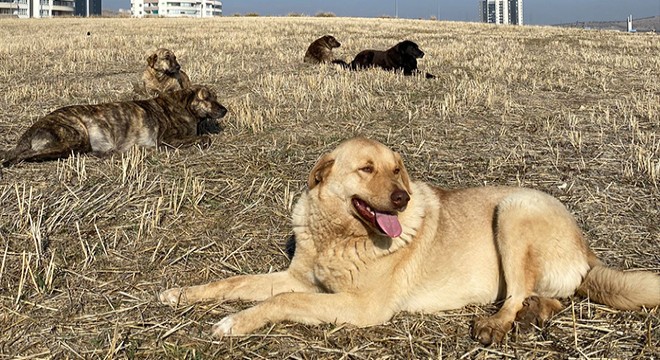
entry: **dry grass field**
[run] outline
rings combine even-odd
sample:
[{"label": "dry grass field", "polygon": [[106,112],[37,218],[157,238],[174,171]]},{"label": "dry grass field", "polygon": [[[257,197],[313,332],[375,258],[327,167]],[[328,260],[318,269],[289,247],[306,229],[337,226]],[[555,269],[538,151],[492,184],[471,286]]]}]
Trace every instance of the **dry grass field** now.
[{"label": "dry grass field", "polygon": [[[512,358],[531,359],[660,359],[660,315],[658,309],[622,313],[580,298],[564,299],[567,308],[541,329],[529,332],[513,331],[502,345],[485,348],[468,337],[474,316],[494,313],[496,305],[476,306],[439,314],[400,314],[384,325],[361,329],[340,325],[309,326],[287,323],[266,327],[253,336],[214,341],[208,336],[212,323],[249,305],[243,303],[205,304],[173,308],[159,304],[155,295],[162,289],[236,275],[276,271],[288,266],[283,247],[290,233],[290,208],[306,185],[306,177],[318,156],[348,137],[363,135],[380,140],[401,153],[412,177],[447,187],[502,185],[534,187],[560,198],[575,215],[599,257],[614,268],[660,270],[660,41],[657,36],[542,27],[496,27],[477,24],[385,19],[231,17],[218,19],[77,19],[0,21],[0,149],[8,149],[36,118],[65,105],[135,99],[132,83],[140,78],[147,56],[159,46],[172,49],[193,82],[212,85],[229,112],[210,149],[189,148],[176,151],[135,150],[108,160],[79,155],[60,162],[26,163],[4,169],[0,183],[0,358],[183,358],[402,359],[409,358],[488,359]],[[348,61],[363,48],[385,49],[404,39],[415,40],[426,53],[419,68],[438,76],[434,81],[379,71],[352,73],[327,65],[314,67],[301,62],[308,43],[329,32],[343,44],[334,54]]]}]

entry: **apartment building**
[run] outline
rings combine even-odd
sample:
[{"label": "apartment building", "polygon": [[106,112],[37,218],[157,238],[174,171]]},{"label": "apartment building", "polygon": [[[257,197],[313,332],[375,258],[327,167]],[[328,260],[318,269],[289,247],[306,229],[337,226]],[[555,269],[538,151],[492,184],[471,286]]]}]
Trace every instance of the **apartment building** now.
[{"label": "apartment building", "polygon": [[74,13],[74,0],[0,0],[0,16],[4,16],[24,18],[44,18],[59,16],[72,16]]},{"label": "apartment building", "polygon": [[480,0],[480,13],[482,22],[486,23],[501,24],[523,25],[523,0]]},{"label": "apartment building", "polygon": [[146,16],[157,17],[209,17],[222,16],[222,2],[215,0],[131,0],[131,16],[140,18]]}]

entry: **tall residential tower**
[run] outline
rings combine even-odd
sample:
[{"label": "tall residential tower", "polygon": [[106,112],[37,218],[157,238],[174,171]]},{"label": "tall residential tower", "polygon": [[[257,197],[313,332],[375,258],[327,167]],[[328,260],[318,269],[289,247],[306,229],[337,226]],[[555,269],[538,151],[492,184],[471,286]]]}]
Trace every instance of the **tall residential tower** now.
[{"label": "tall residential tower", "polygon": [[501,24],[523,25],[523,0],[480,0],[480,13],[482,22],[486,23]]}]

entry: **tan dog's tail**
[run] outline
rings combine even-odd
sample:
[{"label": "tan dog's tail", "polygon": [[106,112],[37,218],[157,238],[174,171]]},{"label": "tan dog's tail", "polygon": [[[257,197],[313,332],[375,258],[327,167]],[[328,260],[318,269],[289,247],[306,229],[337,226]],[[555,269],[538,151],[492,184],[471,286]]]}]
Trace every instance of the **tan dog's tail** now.
[{"label": "tan dog's tail", "polygon": [[600,263],[593,265],[580,286],[577,290],[578,294],[588,297],[596,302],[610,306],[617,309],[626,310],[637,310],[644,306],[650,308],[660,305],[660,276],[651,272],[643,271],[624,272],[606,267]]}]

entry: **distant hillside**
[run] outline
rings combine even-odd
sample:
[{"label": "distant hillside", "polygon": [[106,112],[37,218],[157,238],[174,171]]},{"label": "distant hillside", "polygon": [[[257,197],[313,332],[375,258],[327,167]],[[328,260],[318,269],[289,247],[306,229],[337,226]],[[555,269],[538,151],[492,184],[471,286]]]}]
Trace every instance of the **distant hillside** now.
[{"label": "distant hillside", "polygon": [[[626,31],[627,27],[626,21],[625,19],[621,21],[591,21],[560,24],[556,26],[565,27],[570,27],[587,28],[603,30],[613,30]],[[633,28],[639,31],[655,31],[660,32],[660,16],[655,16],[645,18],[633,19]]]}]

